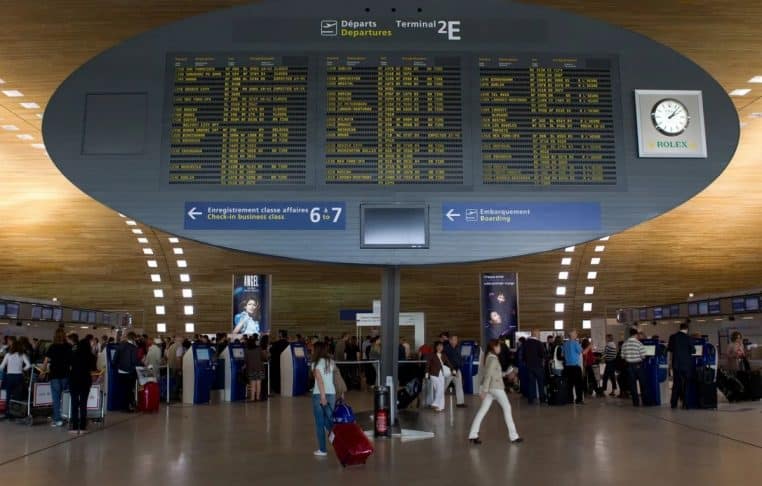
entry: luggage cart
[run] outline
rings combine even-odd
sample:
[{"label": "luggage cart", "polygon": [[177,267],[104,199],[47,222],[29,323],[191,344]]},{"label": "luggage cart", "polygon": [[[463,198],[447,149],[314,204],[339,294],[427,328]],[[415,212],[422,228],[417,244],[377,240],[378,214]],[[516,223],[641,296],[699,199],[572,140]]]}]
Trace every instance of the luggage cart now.
[{"label": "luggage cart", "polygon": [[7,403],[11,417],[20,423],[27,425],[34,425],[40,423],[47,423],[52,415],[52,403],[53,405],[50,383],[41,379],[43,374],[41,369],[34,365],[28,373],[24,375],[24,379],[26,387],[26,392],[24,396],[9,396]]},{"label": "luggage cart", "polygon": [[[102,427],[105,425],[106,411],[106,407],[104,377],[104,373],[93,374],[93,383],[90,389],[87,405],[87,417],[89,421],[97,423]],[[69,390],[63,391],[61,415],[67,421],[71,419],[71,398]]]}]

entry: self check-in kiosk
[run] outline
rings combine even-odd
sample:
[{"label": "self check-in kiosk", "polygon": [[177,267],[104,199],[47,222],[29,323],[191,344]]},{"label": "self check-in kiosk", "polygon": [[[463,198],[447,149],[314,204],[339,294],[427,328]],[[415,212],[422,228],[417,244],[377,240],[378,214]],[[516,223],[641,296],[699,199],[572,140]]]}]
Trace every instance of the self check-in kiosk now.
[{"label": "self check-in kiosk", "polygon": [[308,386],[309,364],[308,364],[306,348],[302,343],[292,343],[280,354],[281,396],[297,396],[305,394]]},{"label": "self check-in kiosk", "polygon": [[246,382],[238,378],[245,369],[245,353],[243,344],[229,344],[222,354],[222,365],[224,369],[224,401],[228,402],[245,400],[246,396]]},{"label": "self check-in kiosk", "polygon": [[105,373],[107,395],[106,397],[107,403],[106,403],[108,411],[114,411],[122,409],[122,399],[119,394],[118,375],[118,371],[114,365],[113,367],[113,361],[117,348],[117,344],[112,343],[107,345],[104,351],[105,357],[106,375]]},{"label": "self check-in kiosk", "polygon": [[644,384],[641,384],[647,389],[642,391],[644,402],[644,406],[657,406],[661,405],[660,375],[660,363],[663,346],[655,339],[645,339],[641,341],[645,348],[645,357],[643,361],[644,373],[646,379]]},{"label": "self check-in kiosk", "polygon": [[459,353],[461,357],[461,374],[463,385],[463,390],[464,394],[478,394],[479,390],[475,382],[477,378],[479,362],[480,349],[478,345],[475,341],[462,341],[459,346]]},{"label": "self check-in kiosk", "polygon": [[214,378],[215,370],[213,364],[213,352],[210,346],[198,343],[194,343],[189,351],[184,354],[183,361],[183,403],[192,404],[206,404],[210,402],[211,396],[211,389]]}]

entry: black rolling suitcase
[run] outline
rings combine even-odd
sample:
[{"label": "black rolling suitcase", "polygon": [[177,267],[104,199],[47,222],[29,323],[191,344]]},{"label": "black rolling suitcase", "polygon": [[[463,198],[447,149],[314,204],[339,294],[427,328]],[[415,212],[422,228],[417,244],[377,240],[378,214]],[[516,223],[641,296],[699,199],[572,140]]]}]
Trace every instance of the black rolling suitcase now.
[{"label": "black rolling suitcase", "polygon": [[569,391],[567,383],[564,377],[555,375],[552,375],[549,379],[547,389],[548,404],[552,406],[559,406],[568,404]]},{"label": "black rolling suitcase", "polygon": [[747,395],[750,400],[758,400],[762,399],[762,371],[760,370],[748,371],[748,376]]},{"label": "black rolling suitcase", "polygon": [[706,367],[700,371],[697,378],[698,404],[698,409],[717,409],[717,384],[715,380],[715,371],[710,367]]},{"label": "black rolling suitcase", "polygon": [[410,406],[419,396],[422,388],[420,379],[416,378],[413,378],[402,388],[397,392],[397,405],[398,409],[403,410]]},{"label": "black rolling suitcase", "polygon": [[722,394],[726,397],[729,402],[737,402],[743,400],[745,397],[745,388],[741,381],[731,372],[727,370],[719,370],[717,376],[717,387]]}]

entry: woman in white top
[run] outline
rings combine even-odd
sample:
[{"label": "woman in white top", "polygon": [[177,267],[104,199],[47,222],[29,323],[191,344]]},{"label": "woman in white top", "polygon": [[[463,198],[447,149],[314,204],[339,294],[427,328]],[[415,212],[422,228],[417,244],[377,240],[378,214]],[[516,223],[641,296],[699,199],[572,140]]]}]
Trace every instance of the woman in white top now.
[{"label": "woman in white top", "polygon": [[330,433],[333,424],[332,419],[336,396],[333,378],[335,363],[330,357],[327,346],[321,340],[313,345],[312,360],[312,370],[315,380],[315,385],[313,389],[313,412],[315,420],[316,433],[319,449],[313,452],[315,456],[327,456],[326,433]]},{"label": "woman in white top", "polygon": [[482,421],[493,401],[497,401],[503,411],[504,418],[509,434],[509,438],[512,443],[518,443],[523,441],[518,434],[512,416],[510,404],[504,388],[502,369],[499,362],[500,344],[499,340],[493,339],[488,342],[480,385],[480,396],[482,403],[472,423],[469,435],[470,442],[474,444],[481,444],[479,437],[479,430]]},{"label": "woman in white top", "polygon": [[[2,386],[6,391],[8,401],[12,398],[16,389],[23,384],[23,372],[31,368],[30,362],[28,358],[22,351],[22,347],[20,341],[14,341],[11,346],[10,350],[5,356],[0,365],[0,370],[5,370]],[[10,419],[10,406],[6,407],[5,417]]]},{"label": "woman in white top", "polygon": [[440,341],[434,342],[434,353],[429,357],[426,367],[426,378],[430,380],[433,391],[433,401],[430,406],[437,412],[444,412],[445,400],[444,396],[446,379],[456,373],[455,367],[449,361],[444,351],[444,344]]}]

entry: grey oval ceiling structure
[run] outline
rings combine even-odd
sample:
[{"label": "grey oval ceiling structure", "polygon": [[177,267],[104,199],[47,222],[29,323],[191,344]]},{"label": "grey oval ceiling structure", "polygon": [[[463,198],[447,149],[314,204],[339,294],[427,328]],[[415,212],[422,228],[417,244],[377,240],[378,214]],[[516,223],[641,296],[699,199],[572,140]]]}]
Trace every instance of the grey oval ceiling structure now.
[{"label": "grey oval ceiling structure", "polygon": [[164,231],[218,246],[269,255],[326,262],[407,265],[486,260],[544,251],[618,232],[670,210],[702,190],[726,168],[736,148],[740,131],[736,111],[723,89],[700,67],[668,48],[624,29],[547,8],[490,0],[471,1],[372,2],[371,8],[354,1],[280,0],[209,13],[152,30],[104,52],[75,71],[55,92],[44,115],[43,132],[48,153],[61,172],[83,191],[112,208]]}]

